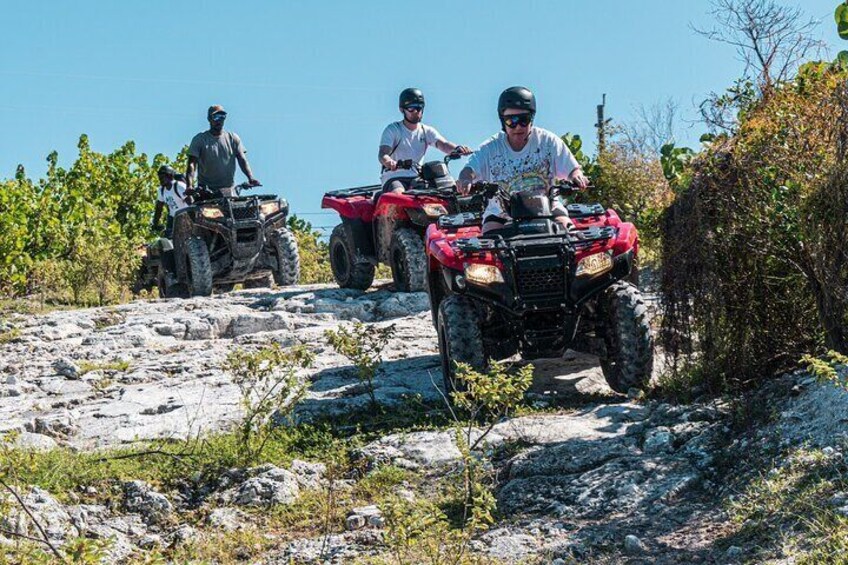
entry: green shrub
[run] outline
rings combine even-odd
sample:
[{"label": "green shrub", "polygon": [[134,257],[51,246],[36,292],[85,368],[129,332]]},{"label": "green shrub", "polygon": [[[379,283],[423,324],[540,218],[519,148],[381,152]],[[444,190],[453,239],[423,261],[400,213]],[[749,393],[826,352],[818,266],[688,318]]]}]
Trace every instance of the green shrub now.
[{"label": "green shrub", "polygon": [[848,122],[848,73],[828,65],[811,64],[804,66],[793,82],[778,86],[741,116],[737,132],[731,137],[718,137],[692,163],[692,181],[664,215],[662,265],[663,343],[671,355],[671,372],[695,371],[712,392],[742,385],[793,367],[804,353],[827,348],[846,353],[848,313],[848,263],[845,259],[844,243],[848,238],[848,174],[844,133]]},{"label": "green shrub", "polygon": [[377,326],[355,322],[350,330],[342,326],[337,330],[325,330],[325,337],[334,350],[348,359],[354,364],[357,370],[357,376],[366,386],[373,406],[377,405],[374,389],[374,380],[382,363],[382,351],[397,331],[394,324],[381,328]]},{"label": "green shrub", "polygon": [[296,405],[306,394],[309,382],[297,376],[297,370],[310,367],[315,355],[302,346],[286,349],[275,343],[270,343],[254,351],[238,349],[228,355],[223,368],[232,375],[233,381],[240,389],[244,413],[239,428],[239,451],[242,464],[250,464],[260,457],[280,420],[289,418]]},{"label": "green shrub", "polygon": [[334,280],[329,261],[329,251],[327,242],[322,241],[320,232],[314,229],[311,224],[294,215],[288,219],[288,226],[294,233],[297,240],[301,267],[301,275],[300,282],[303,284],[332,283]]}]

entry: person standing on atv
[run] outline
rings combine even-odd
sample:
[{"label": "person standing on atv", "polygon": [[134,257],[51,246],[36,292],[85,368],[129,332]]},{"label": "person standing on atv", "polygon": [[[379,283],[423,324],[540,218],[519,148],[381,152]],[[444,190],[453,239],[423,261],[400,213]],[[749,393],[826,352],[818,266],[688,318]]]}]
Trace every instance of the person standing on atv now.
[{"label": "person standing on atv", "polygon": [[433,127],[421,123],[425,105],[424,95],[419,88],[407,88],[399,94],[399,108],[403,116],[401,121],[391,123],[383,131],[379,148],[378,159],[383,168],[381,179],[383,186],[382,192],[403,192],[419,174],[415,169],[398,169],[398,161],[410,160],[417,165],[421,163],[428,148],[434,146],[447,154],[457,151],[464,156],[473,153],[468,147],[455,144],[448,141]]},{"label": "person standing on atv", "polygon": [[[459,174],[458,187],[461,194],[468,194],[471,184],[475,182],[497,183],[508,193],[527,190],[548,190],[555,180],[568,180],[581,189],[587,187],[589,182],[575,158],[564,142],[552,132],[533,125],[536,112],[536,97],[528,88],[515,86],[504,90],[498,100],[498,115],[503,130],[483,143]],[[483,215],[483,231],[501,228],[510,219],[500,198],[496,196],[488,202]],[[566,209],[561,202],[557,201],[552,204],[552,213],[557,221],[568,230],[573,226]]]},{"label": "person standing on atv", "polygon": [[168,210],[164,236],[170,239],[173,227],[173,219],[177,212],[188,205],[185,200],[185,194],[187,189],[186,184],[178,178],[180,176],[171,166],[163,165],[158,170],[159,184],[158,195],[151,228],[155,233],[161,230],[159,222],[163,210],[166,206]]},{"label": "person standing on atv", "polygon": [[186,174],[188,189],[192,191],[192,180],[196,169],[198,173],[197,184],[223,196],[232,196],[230,189],[234,186],[235,167],[236,161],[247,178],[249,185],[253,187],[262,185],[254,177],[246,157],[246,151],[238,134],[223,129],[227,113],[221,105],[213,105],[208,109],[207,116],[211,129],[195,135],[189,146]]}]

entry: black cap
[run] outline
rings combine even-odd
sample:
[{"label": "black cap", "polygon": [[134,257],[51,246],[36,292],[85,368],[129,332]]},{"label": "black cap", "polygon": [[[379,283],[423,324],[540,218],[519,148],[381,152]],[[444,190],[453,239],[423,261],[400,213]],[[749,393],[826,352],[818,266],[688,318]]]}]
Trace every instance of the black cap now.
[{"label": "black cap", "polygon": [[419,88],[407,88],[400,93],[399,100],[399,105],[401,108],[405,108],[411,105],[416,104],[425,105],[425,101],[423,93]]},{"label": "black cap", "polygon": [[160,166],[157,173],[158,175],[162,175],[175,176],[177,173],[175,169],[168,165],[163,165],[161,166]]},{"label": "black cap", "polygon": [[501,94],[498,101],[498,115],[502,116],[505,110],[510,109],[526,110],[532,114],[536,114],[536,100],[534,95],[529,89],[519,86],[516,86],[505,89]]}]

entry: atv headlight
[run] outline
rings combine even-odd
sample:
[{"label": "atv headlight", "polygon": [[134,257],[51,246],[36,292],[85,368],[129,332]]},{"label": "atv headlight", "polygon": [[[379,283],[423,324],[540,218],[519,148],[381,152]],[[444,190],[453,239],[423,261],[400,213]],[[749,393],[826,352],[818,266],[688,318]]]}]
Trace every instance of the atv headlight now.
[{"label": "atv headlight", "polygon": [[485,285],[496,283],[503,283],[504,279],[500,269],[492,265],[476,264],[467,264],[465,267],[465,277],[468,282]]},{"label": "atv headlight", "polygon": [[201,214],[204,218],[211,219],[218,219],[223,217],[224,215],[221,209],[217,207],[210,206],[208,207],[201,207]]},{"label": "atv headlight", "polygon": [[260,205],[260,213],[265,216],[268,216],[277,212],[280,210],[280,203],[276,201],[268,202]]},{"label": "atv headlight", "polygon": [[440,204],[424,204],[423,209],[424,213],[428,216],[440,216],[446,214],[447,212],[446,208]]},{"label": "atv headlight", "polygon": [[605,273],[612,269],[613,264],[610,254],[606,252],[601,252],[584,257],[577,265],[576,276],[594,276]]}]

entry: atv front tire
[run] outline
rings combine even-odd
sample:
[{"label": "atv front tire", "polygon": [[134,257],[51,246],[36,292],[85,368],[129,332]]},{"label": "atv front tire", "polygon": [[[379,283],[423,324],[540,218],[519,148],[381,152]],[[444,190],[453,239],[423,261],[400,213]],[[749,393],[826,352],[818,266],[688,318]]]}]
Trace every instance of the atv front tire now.
[{"label": "atv front tire", "polygon": [[426,290],[426,256],[423,242],[420,236],[413,230],[406,228],[402,228],[394,231],[390,250],[391,268],[396,291],[401,292],[418,292]]},{"label": "atv front tire", "polygon": [[212,293],[212,272],[210,259],[208,249],[205,242],[201,239],[197,237],[192,237],[186,241],[186,264],[188,268],[187,276],[188,288],[188,294],[191,296],[210,296]]},{"label": "atv front tire", "polygon": [[348,225],[343,223],[336,226],[331,235],[329,245],[329,251],[331,267],[336,282],[342,288],[350,288],[364,290],[370,287],[374,279],[375,269],[374,265],[361,258],[357,250],[351,229]]},{"label": "atv front tire", "polygon": [[602,331],[606,353],[601,359],[601,367],[606,381],[613,390],[620,393],[627,393],[630,388],[644,389],[650,381],[653,365],[653,340],[646,306],[639,290],[630,283],[618,282],[607,289],[599,299],[600,312],[603,320]]},{"label": "atv front tire", "polygon": [[442,300],[439,306],[437,328],[441,361],[445,390],[449,398],[452,392],[466,390],[464,384],[456,378],[456,362],[466,363],[476,370],[483,370],[486,364],[481,330],[477,313],[471,301],[466,297],[455,295],[450,295]]},{"label": "atv front tire", "polygon": [[298,284],[300,273],[300,262],[296,237],[293,232],[285,228],[282,228],[276,231],[276,236],[272,242],[277,262],[277,269],[273,271],[274,282],[279,286],[289,286]]}]

